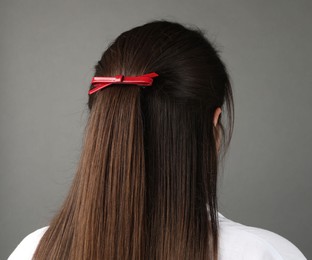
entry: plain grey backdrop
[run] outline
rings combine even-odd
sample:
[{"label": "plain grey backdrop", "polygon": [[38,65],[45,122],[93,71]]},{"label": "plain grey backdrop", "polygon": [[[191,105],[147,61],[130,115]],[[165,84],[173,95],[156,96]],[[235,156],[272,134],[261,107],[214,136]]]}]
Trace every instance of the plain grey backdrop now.
[{"label": "plain grey backdrop", "polygon": [[219,183],[219,210],[227,217],[237,222],[270,230],[283,236],[296,245],[308,258],[312,258],[311,238],[312,200],[311,117],[312,107],[312,86],[311,73],[312,63],[311,42],[312,6],[311,1],[213,1],[187,0],[85,1],[1,0],[0,5],[0,203],[1,214],[0,258],[5,259],[25,236],[39,228],[45,226],[64,200],[75,171],[79,156],[87,113],[87,91],[93,72],[93,67],[109,43],[122,32],[153,19],[166,19],[197,26],[205,30],[208,38],[217,43],[232,78],[235,107],[235,125],[233,138]]}]

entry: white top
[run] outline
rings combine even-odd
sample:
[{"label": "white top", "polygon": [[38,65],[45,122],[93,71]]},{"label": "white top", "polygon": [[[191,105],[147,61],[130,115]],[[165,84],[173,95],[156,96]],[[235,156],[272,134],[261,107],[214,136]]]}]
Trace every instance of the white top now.
[{"label": "white top", "polygon": [[[219,260],[308,260],[297,247],[291,242],[285,238],[271,231],[260,228],[244,225],[226,218],[219,211],[218,213],[220,226],[220,237]],[[38,243],[46,230],[49,228],[46,226],[36,230],[28,235],[22,240],[9,257],[8,260],[31,260]]]}]

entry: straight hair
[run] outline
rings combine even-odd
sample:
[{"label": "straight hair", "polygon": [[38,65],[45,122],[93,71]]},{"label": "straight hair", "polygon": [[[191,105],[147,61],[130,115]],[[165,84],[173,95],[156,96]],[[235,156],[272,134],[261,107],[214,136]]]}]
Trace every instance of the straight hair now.
[{"label": "straight hair", "polygon": [[[66,199],[51,220],[48,228],[41,239],[33,256],[34,260],[61,259],[79,260],[92,259],[131,259],[135,260],[218,259],[218,240],[219,236],[217,190],[218,166],[223,159],[231,139],[234,121],[234,111],[233,98],[229,75],[215,44],[207,39],[204,30],[176,22],[162,19],[153,20],[124,32],[111,42],[95,66],[94,76],[114,76],[120,74],[127,76],[135,76],[153,72],[160,75],[154,79],[152,86],[143,87],[136,85],[111,85],[89,96],[87,106],[89,113],[83,137],[83,145],[76,173]],[[217,125],[213,125],[213,116],[217,107],[222,108],[222,115],[227,114],[226,123],[220,115]],[[220,143],[220,152],[217,148],[218,139]],[[89,89],[95,87],[90,84]]]}]

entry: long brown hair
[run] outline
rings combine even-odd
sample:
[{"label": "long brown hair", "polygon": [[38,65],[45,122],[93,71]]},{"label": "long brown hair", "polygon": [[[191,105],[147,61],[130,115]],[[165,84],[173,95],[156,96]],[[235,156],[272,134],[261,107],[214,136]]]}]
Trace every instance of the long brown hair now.
[{"label": "long brown hair", "polygon": [[[73,182],[67,197],[57,214],[53,217],[34,254],[35,260],[60,259],[129,259],[144,260],[159,259],[164,260],[175,259],[218,259],[218,216],[217,189],[218,165],[227,150],[232,134],[234,113],[233,98],[229,75],[214,43],[208,41],[203,30],[196,27],[162,19],[152,21],[124,32],[111,43],[95,66],[95,76],[114,76],[119,74],[134,76],[154,72],[160,75],[154,79],[152,86],[143,87],[135,85],[111,85],[89,96],[87,106],[90,111],[85,131],[81,156]],[[222,107],[222,115],[227,111],[227,127],[220,116],[216,128],[213,123],[214,110],[218,107]],[[216,140],[221,140],[221,148],[218,154]]]}]

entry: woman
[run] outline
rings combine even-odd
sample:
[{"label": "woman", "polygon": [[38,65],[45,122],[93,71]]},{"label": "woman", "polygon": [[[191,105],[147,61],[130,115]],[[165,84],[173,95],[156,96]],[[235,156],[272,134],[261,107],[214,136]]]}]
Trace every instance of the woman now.
[{"label": "woman", "polygon": [[[93,259],[217,259],[221,260],[238,259],[306,259],[296,246],[286,239],[270,231],[237,223],[228,219],[218,212],[217,193],[218,166],[223,159],[231,139],[234,119],[233,98],[229,75],[216,49],[200,29],[165,20],[154,20],[123,33],[108,47],[95,67],[94,83],[90,85],[88,105],[90,112],[85,132],[83,149],[75,177],[66,200],[49,225],[33,232],[22,241],[11,255],[9,259]],[[126,84],[119,75],[124,75],[124,79],[136,76],[152,83],[144,86],[131,82]],[[106,86],[96,83],[96,77],[115,77],[116,82]],[[221,117],[227,109],[227,128]],[[149,78],[145,74],[154,75]]]}]

